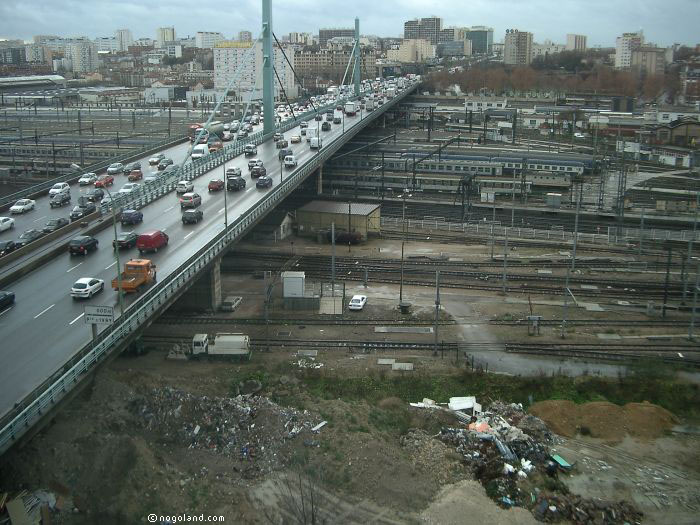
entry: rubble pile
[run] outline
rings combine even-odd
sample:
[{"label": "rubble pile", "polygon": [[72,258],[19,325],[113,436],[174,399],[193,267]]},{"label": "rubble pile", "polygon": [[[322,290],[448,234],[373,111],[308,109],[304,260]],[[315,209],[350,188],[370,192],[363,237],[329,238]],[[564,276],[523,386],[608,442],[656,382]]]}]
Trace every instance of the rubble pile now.
[{"label": "rubble pile", "polygon": [[574,523],[634,523],[639,521],[641,513],[625,502],[614,503],[587,499],[568,493],[566,486],[557,479],[557,470],[572,467],[557,455],[552,456],[549,446],[553,443],[554,437],[542,420],[524,412],[522,405],[494,402],[483,412],[472,415],[467,424],[463,414],[457,414],[458,418],[466,427],[444,427],[438,436],[441,441],[454,447],[473,476],[483,484],[488,495],[504,507],[520,506],[530,509],[538,520],[550,522],[568,520]]},{"label": "rubble pile", "polygon": [[454,455],[450,447],[436,440],[424,430],[414,428],[410,430],[400,438],[400,443],[410,455],[413,467],[420,471],[436,473],[439,484],[453,483],[459,479],[463,479],[464,475],[457,461],[449,456]]},{"label": "rubble pile", "polygon": [[321,421],[318,417],[308,412],[280,406],[265,397],[250,395],[239,395],[235,397],[212,397],[195,395],[176,389],[167,387],[153,389],[150,396],[134,399],[130,405],[130,410],[139,417],[144,427],[160,434],[163,440],[192,449],[201,449],[231,456],[238,456],[240,460],[255,464],[256,470],[261,473],[274,471],[284,461],[282,449],[285,443],[302,433],[311,434],[311,429]]}]

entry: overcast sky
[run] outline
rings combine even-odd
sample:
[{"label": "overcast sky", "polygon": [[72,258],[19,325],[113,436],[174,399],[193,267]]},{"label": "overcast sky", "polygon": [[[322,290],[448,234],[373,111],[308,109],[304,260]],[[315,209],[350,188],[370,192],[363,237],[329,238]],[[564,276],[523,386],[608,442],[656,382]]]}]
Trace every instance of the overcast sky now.
[{"label": "overcast sky", "polygon": [[[699,43],[700,0],[441,0],[439,8],[430,8],[425,0],[273,0],[273,29],[278,38],[292,31],[317,33],[320,27],[354,27],[354,16],[360,17],[361,33],[382,36],[401,36],[405,20],[435,15],[443,18],[444,26],[488,25],[494,27],[494,41],[502,41],[506,29],[511,28],[533,32],[536,43],[549,39],[557,43],[565,43],[566,33],[587,34],[589,46],[614,46],[616,36],[623,32],[643,29],[647,40],[665,46],[676,42],[689,45]],[[0,38],[20,38],[30,40],[34,34],[56,34],[62,36],[112,36],[115,29],[130,28],[135,38],[145,37],[154,38],[156,27],[175,26],[177,36],[192,36],[198,31],[220,31],[229,39],[243,28],[259,36],[261,23],[261,0],[198,1],[194,0],[0,0]]]}]

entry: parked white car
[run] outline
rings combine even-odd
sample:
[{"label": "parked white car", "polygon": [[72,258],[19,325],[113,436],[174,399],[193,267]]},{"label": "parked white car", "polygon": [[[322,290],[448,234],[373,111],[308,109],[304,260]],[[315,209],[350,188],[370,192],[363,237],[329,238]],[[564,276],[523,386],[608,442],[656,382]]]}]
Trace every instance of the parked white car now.
[{"label": "parked white car", "polygon": [[127,183],[120,189],[118,193],[123,194],[129,194],[135,191],[141,186],[137,183]]},{"label": "parked white car", "polygon": [[74,298],[90,298],[104,289],[104,280],[90,277],[78,279],[73,285],[71,289],[71,296]]},{"label": "parked white car", "polygon": [[367,302],[367,296],[361,295],[354,295],[351,300],[348,306],[349,310],[362,310]]},{"label": "parked white car", "polygon": [[35,207],[35,201],[30,199],[19,199],[10,209],[11,214],[21,214],[33,210]]},{"label": "parked white car", "polygon": [[182,180],[184,181],[179,181],[176,186],[176,193],[178,194],[182,194],[192,192],[194,191],[194,186],[192,182],[190,181]]},{"label": "parked white car", "polygon": [[13,218],[7,217],[0,217],[0,232],[9,230],[13,228],[14,228],[15,222]]},{"label": "parked white car", "polygon": [[90,185],[95,183],[97,179],[97,175],[93,172],[88,172],[81,176],[77,183],[81,186],[83,186]]},{"label": "parked white car", "polygon": [[69,193],[70,191],[70,187],[67,183],[63,182],[65,183],[56,183],[49,191],[49,196],[51,196],[55,195],[59,193]]}]

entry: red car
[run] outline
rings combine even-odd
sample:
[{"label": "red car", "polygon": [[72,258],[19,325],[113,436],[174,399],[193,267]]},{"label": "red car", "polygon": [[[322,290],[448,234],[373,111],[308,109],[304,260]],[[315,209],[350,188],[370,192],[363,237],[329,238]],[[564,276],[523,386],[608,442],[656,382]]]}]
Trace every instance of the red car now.
[{"label": "red car", "polygon": [[141,170],[139,169],[133,169],[128,176],[128,180],[131,182],[134,182],[143,178],[143,174]]},{"label": "red car", "polygon": [[101,175],[96,181],[93,185],[97,188],[111,186],[114,182],[114,177],[111,175]]},{"label": "red car", "polygon": [[224,189],[224,181],[220,179],[212,179],[208,184],[208,190],[209,192],[216,191],[220,191]]}]

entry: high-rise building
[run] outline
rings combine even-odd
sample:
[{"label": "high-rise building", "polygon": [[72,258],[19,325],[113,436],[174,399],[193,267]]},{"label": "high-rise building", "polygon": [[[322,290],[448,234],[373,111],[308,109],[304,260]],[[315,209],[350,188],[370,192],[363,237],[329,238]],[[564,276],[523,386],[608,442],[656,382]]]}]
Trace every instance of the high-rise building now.
[{"label": "high-rise building", "polygon": [[644,75],[662,75],[665,73],[666,59],[666,49],[652,46],[642,46],[633,50],[631,54],[630,66],[633,70],[637,70]]},{"label": "high-rise building", "polygon": [[171,42],[176,40],[176,35],[174,27],[165,27],[156,29],[156,48],[162,48],[166,42]]},{"label": "high-rise building", "polygon": [[117,42],[118,51],[127,51],[129,46],[133,45],[133,39],[132,32],[128,29],[120,29],[115,31],[115,38]]},{"label": "high-rise building", "polygon": [[224,37],[222,33],[218,32],[200,32],[202,31],[196,33],[195,38],[195,47],[202,49],[212,49],[219,42],[223,41]]},{"label": "high-rise building", "polygon": [[587,48],[587,39],[586,35],[571,34],[567,34],[566,51],[585,51]]},{"label": "high-rise building", "polygon": [[640,47],[644,44],[644,37],[642,31],[635,33],[624,33],[616,39],[615,68],[618,69],[627,69],[631,67],[632,51]]},{"label": "high-rise building", "polygon": [[25,50],[24,46],[20,47],[6,47],[2,46],[4,47],[0,47],[0,64],[7,65],[18,65],[25,62],[26,60]]},{"label": "high-rise building", "polygon": [[244,30],[240,31],[239,30],[239,35],[238,40],[241,42],[251,42],[253,37],[252,32]]},{"label": "high-rise building", "polygon": [[50,50],[44,46],[39,44],[31,44],[25,45],[25,57],[27,62],[34,63],[50,63],[52,59],[52,54]]},{"label": "high-rise building", "polygon": [[472,54],[491,54],[493,42],[493,28],[482,26],[474,26],[469,29],[464,29],[463,38],[471,41],[472,49]]},{"label": "high-rise building", "polygon": [[[230,82],[236,79],[236,83],[229,88],[240,97],[258,99],[262,98],[262,90],[263,86],[262,73],[263,59],[261,42],[220,41],[213,49],[214,59],[214,86],[216,90],[223,90],[227,88]],[[282,96],[279,83],[281,83],[288,97],[297,97],[297,91],[292,68],[295,64],[293,47],[285,48],[285,54],[291,65],[287,61],[279,48],[273,47],[274,65],[279,81],[274,83],[275,98],[279,100]],[[253,56],[247,56],[250,51]]]},{"label": "high-rise building", "polygon": [[329,39],[336,37],[354,37],[354,29],[336,28],[328,28],[324,29],[319,29],[319,45],[321,48],[325,48]]},{"label": "high-rise building", "polygon": [[[421,39],[426,40],[434,45],[442,41],[454,40],[454,33],[449,31],[446,33],[441,33],[442,29],[442,19],[434,16],[420,19],[406,21],[404,24],[404,39],[412,40]],[[452,38],[448,38],[448,34],[452,34]]]},{"label": "high-rise building", "polygon": [[508,65],[529,65],[532,61],[532,47],[533,35],[529,32],[525,32],[514,29],[507,29],[504,42],[504,63]]},{"label": "high-rise building", "polygon": [[88,39],[75,39],[70,43],[66,44],[66,58],[70,59],[72,66],[72,71],[82,73],[95,71],[98,67],[98,62],[97,45]]},{"label": "high-rise building", "polygon": [[97,47],[97,52],[109,52],[113,53],[119,51],[119,44],[116,37],[99,37],[95,39],[95,43]]}]

